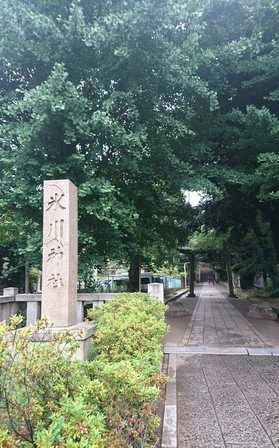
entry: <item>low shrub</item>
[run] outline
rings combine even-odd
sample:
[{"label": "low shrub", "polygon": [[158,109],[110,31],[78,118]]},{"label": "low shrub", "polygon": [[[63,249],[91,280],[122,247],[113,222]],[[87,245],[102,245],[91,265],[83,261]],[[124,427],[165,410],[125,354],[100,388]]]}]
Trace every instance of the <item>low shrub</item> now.
[{"label": "low shrub", "polygon": [[101,409],[106,414],[109,428],[107,438],[115,448],[126,447],[154,447],[156,443],[156,432],[159,422],[155,412],[160,396],[161,389],[166,379],[159,371],[159,365],[162,357],[161,342],[168,329],[164,319],[166,306],[142,293],[121,295],[97,312],[89,310],[88,317],[98,322],[94,340],[94,359],[89,366],[91,377],[97,377],[102,380],[107,392],[103,399]]},{"label": "low shrub", "polygon": [[273,290],[269,291],[269,297],[272,298],[279,298],[279,290],[278,288],[274,288],[276,289],[271,289]]},{"label": "low shrub", "polygon": [[[73,361],[73,355],[77,348],[75,335],[67,331],[51,335],[50,323],[46,320],[37,321],[36,325],[19,329],[22,316],[13,316],[10,325],[0,323],[0,406],[2,411],[0,426],[0,446],[4,448],[106,448],[153,447],[157,446],[156,429],[160,423],[155,411],[165,379],[158,369],[162,354],[161,341],[167,330],[164,318],[165,306],[144,294],[123,294],[94,314],[98,321],[94,344],[94,359],[85,362]],[[35,343],[39,339],[41,343]]]},{"label": "low shrub", "polygon": [[94,339],[94,352],[99,354],[99,359],[105,360],[105,362],[117,362],[121,360],[128,360],[138,362],[139,359],[144,363],[148,363],[150,367],[157,369],[162,356],[161,347],[162,338],[164,337],[168,329],[167,325],[165,324],[164,317],[167,307],[160,302],[150,298],[147,294],[142,293],[124,294],[118,296],[115,300],[108,303],[102,308],[96,312],[92,309],[88,311],[88,320],[97,319],[98,324]]},{"label": "low shrub", "polygon": [[[0,397],[2,410],[0,426],[0,446],[12,448],[17,447],[78,447],[83,446],[102,447],[101,440],[105,430],[104,415],[101,423],[100,411],[92,400],[90,407],[90,411],[84,412],[83,418],[76,418],[75,412],[84,398],[84,390],[92,383],[84,370],[81,363],[72,361],[72,357],[77,348],[75,335],[67,331],[54,334],[50,337],[50,325],[46,319],[38,321],[36,325],[17,329],[23,316],[12,316],[10,325],[0,322]],[[84,439],[92,438],[92,430],[95,435],[96,441],[90,445],[82,445]],[[91,427],[95,419],[98,423],[97,427],[93,425],[87,435],[81,429]],[[41,343],[33,342],[39,339]]]},{"label": "low shrub", "polygon": [[253,288],[248,291],[248,297],[253,298],[267,299],[270,298],[279,298],[279,289],[277,288],[275,288],[271,285],[267,286],[269,287],[263,288]]},{"label": "low shrub", "polygon": [[269,293],[263,288],[250,288],[252,289],[248,290],[246,294],[247,294],[248,298],[263,298],[263,299],[268,297],[269,295]]}]

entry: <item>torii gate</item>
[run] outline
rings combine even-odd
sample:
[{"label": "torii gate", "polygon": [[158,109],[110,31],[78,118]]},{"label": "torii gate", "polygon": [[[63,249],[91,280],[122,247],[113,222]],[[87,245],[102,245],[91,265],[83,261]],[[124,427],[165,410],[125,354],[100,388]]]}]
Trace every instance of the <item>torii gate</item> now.
[{"label": "torii gate", "polygon": [[[195,252],[190,250],[191,249],[180,249],[179,251],[181,254],[188,255],[188,259],[182,260],[180,261],[185,262],[189,262],[190,266],[189,279],[189,292],[188,297],[194,297],[196,296],[194,292],[195,276],[195,259],[196,259]],[[225,250],[225,259],[227,271],[229,291],[227,295],[232,298],[238,297],[235,294],[234,290],[232,274],[231,263],[231,256],[229,252]],[[205,251],[198,251],[197,253],[205,253]]]}]

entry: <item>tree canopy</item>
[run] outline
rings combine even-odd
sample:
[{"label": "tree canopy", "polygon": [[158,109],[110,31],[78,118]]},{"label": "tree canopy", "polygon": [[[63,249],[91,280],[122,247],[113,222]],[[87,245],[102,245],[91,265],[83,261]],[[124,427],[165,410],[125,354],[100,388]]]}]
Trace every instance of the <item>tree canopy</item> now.
[{"label": "tree canopy", "polygon": [[[241,0],[145,0],[90,1],[86,0],[0,0],[0,54],[1,62],[0,85],[1,96],[0,205],[5,214],[16,213],[17,232],[26,236],[12,249],[26,259],[32,255],[24,249],[33,246],[33,252],[38,254],[42,219],[42,186],[45,179],[68,178],[79,187],[79,254],[83,265],[100,265],[110,258],[136,266],[173,257],[173,248],[183,244],[202,220],[209,227],[226,233],[229,229],[233,244],[254,234],[259,240],[263,226],[267,239],[261,238],[264,254],[271,249],[276,264],[279,259],[278,223],[279,219],[277,178],[279,121],[278,40],[279,7],[276,1]],[[199,216],[185,203],[184,189],[203,190],[208,196],[206,210]],[[11,259],[10,251],[6,248],[6,256]]]}]

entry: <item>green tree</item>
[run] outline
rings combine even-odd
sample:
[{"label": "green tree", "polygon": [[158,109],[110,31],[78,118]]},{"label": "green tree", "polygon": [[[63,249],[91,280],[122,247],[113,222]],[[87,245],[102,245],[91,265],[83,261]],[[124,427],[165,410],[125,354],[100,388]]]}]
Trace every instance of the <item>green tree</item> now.
[{"label": "green tree", "polygon": [[[279,14],[278,5],[275,1],[259,3],[255,0],[237,1],[217,1],[207,3],[203,15],[205,28],[200,43],[202,50],[199,54],[203,61],[199,70],[200,76],[208,80],[209,85],[217,94],[219,108],[206,115],[200,123],[196,145],[200,159],[200,181],[209,194],[210,202],[206,219],[217,230],[225,232],[231,229],[236,252],[239,250],[239,242],[245,241],[251,248],[243,250],[247,256],[254,254],[249,263],[252,278],[252,268],[268,269],[275,283],[278,282],[277,266],[279,261],[278,218],[279,209],[276,194],[278,187],[274,173],[278,151],[278,113],[278,78],[276,74],[278,66],[278,31]],[[261,248],[261,263],[256,255],[257,243]],[[269,232],[259,230],[265,226]]]},{"label": "green tree", "polygon": [[[132,265],[139,265],[147,255],[148,247],[160,244],[164,247],[164,218],[169,214],[169,199],[181,205],[181,188],[193,183],[189,157],[193,150],[189,143],[193,137],[192,122],[205,111],[216,106],[215,94],[197,74],[198,64],[199,39],[203,29],[199,19],[201,7],[197,1],[191,4],[166,0],[160,2],[122,1],[111,2],[69,1],[1,1],[0,28],[2,72],[1,79],[2,106],[1,123],[1,197],[7,210],[15,207],[25,218],[41,224],[42,180],[54,178],[69,178],[79,187],[80,245],[80,257],[99,265],[108,258],[125,259]],[[156,218],[151,217],[154,206]]]}]

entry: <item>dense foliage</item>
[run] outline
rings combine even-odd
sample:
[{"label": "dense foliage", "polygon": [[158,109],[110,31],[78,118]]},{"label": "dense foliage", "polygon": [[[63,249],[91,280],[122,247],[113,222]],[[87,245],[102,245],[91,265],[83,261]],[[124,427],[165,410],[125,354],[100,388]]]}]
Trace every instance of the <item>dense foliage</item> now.
[{"label": "dense foliage", "polygon": [[156,434],[159,420],[155,413],[165,379],[159,371],[159,366],[162,355],[161,348],[162,337],[166,334],[167,328],[164,319],[165,306],[144,294],[121,295],[98,312],[98,326],[92,351],[93,359],[87,362],[72,361],[77,347],[76,335],[68,331],[58,333],[51,331],[47,320],[38,321],[36,325],[17,330],[22,317],[14,316],[9,327],[1,322],[0,363],[0,403],[1,407],[0,444],[2,448],[62,448],[90,448],[153,447],[158,438]]},{"label": "dense foliage", "polygon": [[[182,143],[191,132],[191,120],[201,108],[209,109],[214,101],[214,94],[207,89],[207,84],[198,79],[195,53],[198,46],[198,16],[193,5],[166,1],[132,1],[102,2],[64,0],[58,3],[52,0],[43,1],[21,0],[16,2],[1,0],[0,19],[1,95],[2,99],[0,165],[1,184],[0,201],[4,209],[18,211],[16,217],[20,232],[26,226],[21,246],[21,260],[31,258],[25,246],[32,243],[35,254],[39,253],[39,243],[33,236],[40,233],[42,216],[42,184],[45,179],[70,178],[79,188],[79,250],[82,266],[103,263],[109,258],[137,265],[147,263],[155,256],[159,262],[167,257],[168,252],[182,236],[180,229],[185,212],[185,202],[181,190],[182,184],[188,184],[192,171]],[[177,25],[186,22],[187,28]]]},{"label": "dense foliage", "polygon": [[[274,283],[278,282],[277,264],[279,259],[278,142],[279,131],[278,38],[279,8],[276,0],[178,0],[127,0],[107,1],[43,0],[0,0],[1,113],[0,118],[0,208],[4,215],[4,228],[0,235],[0,257],[9,259],[9,269],[5,271],[7,279],[27,265],[38,265],[40,258],[42,187],[44,179],[69,177],[79,188],[80,267],[84,278],[91,267],[113,259],[131,266],[130,273],[136,280],[140,265],[145,266],[173,258],[173,249],[186,242],[189,235],[200,223],[185,204],[182,189],[201,189],[206,194],[207,203],[199,218],[207,228],[225,234],[230,233],[230,245],[243,262],[237,269],[250,278],[257,270],[271,276]],[[11,234],[4,229],[12,219]],[[263,256],[258,257],[257,243]]]},{"label": "dense foliage", "polygon": [[278,154],[279,122],[278,93],[278,33],[279,11],[277,2],[258,2],[253,0],[239,1],[226,1],[218,0],[210,4],[205,15],[206,25],[205,33],[201,40],[201,46],[205,54],[210,54],[212,60],[207,60],[202,69],[202,73],[207,79],[212,89],[217,93],[219,108],[207,117],[207,126],[202,131],[201,137],[207,141],[207,159],[202,168],[204,174],[211,183],[211,199],[203,208],[203,221],[206,229],[214,229],[220,236],[227,235],[227,246],[234,255],[234,270],[240,274],[242,287],[247,288],[253,286],[253,280],[256,273],[260,273],[271,278],[275,287],[278,286],[278,271],[277,267],[279,260],[278,220],[279,216],[278,183],[275,173]]}]

